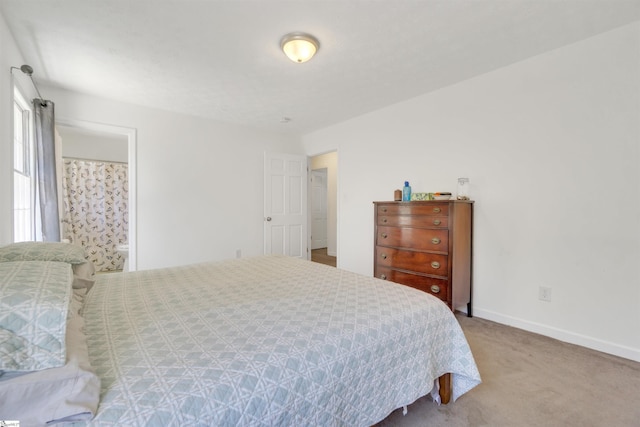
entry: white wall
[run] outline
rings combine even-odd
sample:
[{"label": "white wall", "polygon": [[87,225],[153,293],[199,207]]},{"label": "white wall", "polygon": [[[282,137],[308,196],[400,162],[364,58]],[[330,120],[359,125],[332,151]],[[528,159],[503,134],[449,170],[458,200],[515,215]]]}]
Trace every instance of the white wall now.
[{"label": "white wall", "polygon": [[338,157],[336,151],[331,152],[315,156],[311,158],[311,169],[327,169],[327,254],[333,256],[337,256],[337,167]]},{"label": "white wall", "polygon": [[[475,206],[474,261],[474,311],[476,315],[640,361],[640,108],[640,22],[603,34],[305,136],[303,140],[308,155],[338,148],[340,157],[339,225],[338,248],[342,267],[371,276],[373,269],[373,200],[392,200],[393,191],[409,179],[414,191],[455,191],[457,177],[469,177]],[[538,301],[538,289],[542,285],[552,288],[552,302]]]},{"label": "white wall", "polygon": [[137,129],[137,269],[146,269],[236,257],[236,249],[242,250],[243,256],[263,254],[263,167],[265,150],[302,154],[299,139],[284,135],[261,132],[215,122],[210,120],[171,113],[107,100],[43,86],[40,91],[56,103],[56,118],[66,121],[85,121]]},{"label": "white wall", "polygon": [[98,134],[93,132],[89,132],[71,127],[57,125],[56,128],[59,132],[62,142],[62,156],[87,160],[93,160],[108,161],[124,163],[128,163],[128,138],[124,135],[116,135]]}]

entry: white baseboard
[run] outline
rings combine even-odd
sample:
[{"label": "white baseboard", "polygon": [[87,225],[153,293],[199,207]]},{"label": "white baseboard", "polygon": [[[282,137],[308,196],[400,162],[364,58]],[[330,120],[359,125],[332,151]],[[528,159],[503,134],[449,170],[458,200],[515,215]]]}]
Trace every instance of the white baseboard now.
[{"label": "white baseboard", "polygon": [[595,350],[632,360],[640,362],[640,349],[636,349],[587,336],[560,329],[546,325],[509,316],[475,307],[473,307],[473,316],[503,324],[553,338],[565,342],[578,345]]}]

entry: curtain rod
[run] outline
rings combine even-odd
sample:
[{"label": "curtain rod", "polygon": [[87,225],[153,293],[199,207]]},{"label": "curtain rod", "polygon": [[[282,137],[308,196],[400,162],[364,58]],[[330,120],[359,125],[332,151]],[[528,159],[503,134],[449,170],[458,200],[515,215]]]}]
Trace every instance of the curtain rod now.
[{"label": "curtain rod", "polygon": [[119,164],[128,165],[128,162],[109,160],[102,160],[86,158],[73,157],[69,156],[62,156],[63,161],[64,160],[74,160],[91,162],[102,163],[108,163]]},{"label": "curtain rod", "polygon": [[24,64],[20,67],[16,67],[12,66],[10,71],[13,72],[14,69],[18,69],[29,77],[39,97],[40,102],[41,106],[46,107],[47,105],[47,100],[44,100],[40,93],[38,88],[32,76],[34,71],[32,67],[30,65]]}]

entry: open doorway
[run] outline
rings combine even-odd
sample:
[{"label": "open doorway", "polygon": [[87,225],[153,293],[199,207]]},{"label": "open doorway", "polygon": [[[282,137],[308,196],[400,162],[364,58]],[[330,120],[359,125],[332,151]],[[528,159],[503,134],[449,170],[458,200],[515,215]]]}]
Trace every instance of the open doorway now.
[{"label": "open doorway", "polygon": [[337,266],[337,151],[311,157],[309,162],[310,166],[309,210],[310,228],[309,240],[311,245],[311,261]]},{"label": "open doorway", "polygon": [[136,213],[135,180],[136,176],[135,149],[135,130],[114,126],[78,121],[56,121],[56,129],[60,137],[62,156],[60,170],[62,178],[62,204],[66,210],[61,215],[63,238],[82,245],[86,250],[98,272],[125,271],[132,271],[136,269]]}]

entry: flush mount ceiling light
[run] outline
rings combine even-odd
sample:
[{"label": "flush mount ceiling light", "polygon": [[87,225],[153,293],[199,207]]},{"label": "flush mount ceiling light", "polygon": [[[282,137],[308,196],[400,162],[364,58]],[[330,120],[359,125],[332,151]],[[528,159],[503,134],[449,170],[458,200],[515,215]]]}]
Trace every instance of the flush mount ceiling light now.
[{"label": "flush mount ceiling light", "polygon": [[297,32],[291,33],[284,36],[281,41],[281,47],[288,58],[297,63],[302,63],[307,61],[313,57],[319,48],[319,43],[316,38],[308,34]]}]

